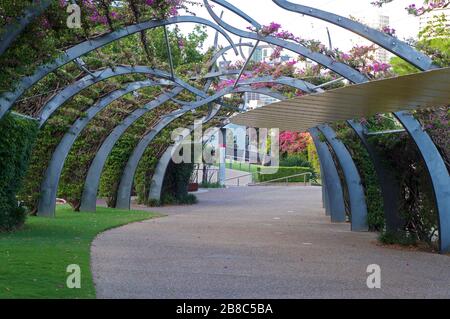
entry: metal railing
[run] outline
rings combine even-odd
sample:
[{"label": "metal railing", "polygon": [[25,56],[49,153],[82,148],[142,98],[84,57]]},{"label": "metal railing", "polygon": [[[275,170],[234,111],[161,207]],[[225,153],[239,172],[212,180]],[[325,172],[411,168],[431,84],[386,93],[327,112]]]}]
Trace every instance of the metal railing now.
[{"label": "metal railing", "polygon": [[267,181],[255,183],[251,184],[251,186],[256,186],[260,185],[267,184],[280,181],[285,181],[286,185],[290,184],[289,183],[289,179],[296,177],[300,177],[303,176],[303,182],[305,186],[307,186],[307,182],[306,177],[309,176],[309,181],[314,173],[308,172],[305,173],[297,174],[279,178],[274,179]]},{"label": "metal railing", "polygon": [[237,186],[240,186],[240,182],[241,178],[247,178],[248,176],[252,176],[252,181],[253,183],[253,179],[254,173],[250,173],[248,174],[247,174],[235,177],[229,178],[225,180],[225,183],[233,180],[237,180]]}]

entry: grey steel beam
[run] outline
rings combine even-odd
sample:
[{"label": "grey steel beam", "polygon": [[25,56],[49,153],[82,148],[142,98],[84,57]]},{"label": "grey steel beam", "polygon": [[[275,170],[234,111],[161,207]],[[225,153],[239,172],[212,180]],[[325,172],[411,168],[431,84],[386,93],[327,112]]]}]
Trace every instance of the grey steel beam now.
[{"label": "grey steel beam", "polygon": [[178,145],[170,145],[166,150],[160,158],[155,168],[150,184],[149,199],[156,201],[159,203],[161,199],[164,181],[165,176],[169,165],[172,159],[172,154],[177,149]]},{"label": "grey steel beam", "polygon": [[430,178],[438,215],[439,239],[440,253],[450,253],[450,177],[448,169],[438,149],[429,135],[423,129],[419,121],[410,113],[406,111],[393,113],[407,131],[417,146],[420,154],[424,162]]},{"label": "grey steel beam", "polygon": [[[172,154],[174,154],[179,150],[182,145],[183,141],[192,133],[192,127],[188,134],[184,136],[182,141],[173,145],[169,146],[159,160],[152,178],[150,185],[149,195],[149,199],[160,202],[162,195],[164,181],[167,171],[169,165],[172,159]],[[203,142],[209,140],[212,135],[218,131],[215,131],[203,136]],[[205,122],[208,122],[212,117],[205,118]],[[219,130],[220,128],[216,129]]]},{"label": "grey steel beam", "polygon": [[260,42],[260,40],[257,40],[257,41],[252,49],[252,50],[249,55],[241,69],[235,82],[233,86],[233,88],[236,88],[249,63],[250,63],[251,59],[255,52]]},{"label": "grey steel beam", "polygon": [[[43,108],[40,115],[40,126],[42,127],[53,113],[60,107],[70,99],[85,89],[95,84],[110,78],[122,75],[133,74],[149,74],[161,78],[171,80],[172,79],[171,75],[163,71],[157,70],[144,66],[118,66],[113,69],[109,68],[95,72],[93,76],[89,75],[68,86],[56,95],[49,101],[46,104]],[[203,92],[176,78],[172,81],[177,84],[195,94],[201,95],[203,97],[207,96]]]},{"label": "grey steel beam", "polygon": [[80,211],[95,212],[96,208],[96,201],[101,175],[109,155],[118,141],[130,127],[146,114],[170,100],[171,98],[180,94],[184,89],[180,87],[177,87],[170,92],[161,95],[155,100],[136,110],[132,113],[119,125],[109,134],[97,152],[90,166],[85,180],[84,187],[81,199]]},{"label": "grey steel beam", "polygon": [[[180,110],[173,112],[167,116],[162,118],[160,122],[140,141],[134,150],[126,165],[122,175],[117,194],[117,199],[116,208],[125,209],[130,209],[130,198],[135,174],[138,165],[147,147],[160,132],[175,120],[183,115],[187,112],[213,102],[230,93],[253,92],[257,92],[263,94],[272,94],[272,96],[276,96],[281,98],[285,98],[268,90],[255,90],[249,87],[239,87],[235,89],[227,88],[216,94],[200,101],[193,102],[189,105],[187,105]],[[207,120],[213,118],[210,115]]]},{"label": "grey steel beam", "polygon": [[171,75],[172,79],[176,78],[175,77],[174,66],[173,62],[172,51],[170,45],[170,43],[167,30],[167,26],[164,26],[163,28],[164,30],[164,34],[167,51],[168,56]]},{"label": "grey steel beam", "polygon": [[313,141],[316,147],[321,169],[322,177],[322,181],[325,180],[323,186],[325,190],[324,197],[325,208],[328,209],[332,222],[346,222],[346,213],[343,189],[337,169],[327,144],[320,139],[320,131],[316,128],[311,128],[309,131],[313,139]]},{"label": "grey steel beam", "polygon": [[[101,176],[101,174],[106,163],[108,157],[114,146],[120,138],[131,125],[140,118],[143,114],[140,110],[136,110],[141,114],[138,116],[134,113],[112,132],[101,146],[90,167],[87,175],[82,196],[80,209],[83,211],[96,211],[96,199]],[[297,80],[282,77],[276,80],[282,81],[286,80],[286,85],[297,86],[300,88],[303,82],[296,83]],[[264,90],[251,90],[261,94],[270,94],[275,93],[268,90]],[[177,88],[180,91],[168,98],[163,97],[164,102],[165,102],[180,93],[182,89]],[[270,79],[263,77],[265,78],[259,78],[259,81],[266,82]],[[157,101],[154,105],[158,106],[163,103],[162,101]],[[274,97],[281,99],[284,98],[277,94]],[[217,96],[219,98],[227,93],[227,92]],[[258,83],[255,78],[251,83]],[[182,102],[182,105],[186,105],[187,103]],[[240,85],[245,84],[243,80]]]},{"label": "grey steel beam", "polygon": [[[232,46],[228,46],[223,48],[217,52],[215,54],[212,58],[210,62],[207,64],[211,67],[215,64],[220,57],[233,48]],[[251,43],[240,43],[235,45],[241,51],[243,46],[249,47],[253,47],[253,44]],[[243,52],[240,52],[241,57],[243,54]]]},{"label": "grey steel beam", "polygon": [[16,18],[14,22],[12,22],[5,26],[4,31],[0,35],[0,55],[2,55],[6,50],[15,40],[31,22],[32,22],[46,10],[52,2],[51,0],[42,0],[38,1],[34,1],[30,7],[26,8],[20,17]]},{"label": "grey steel beam", "polygon": [[[245,38],[262,41],[271,44],[284,48],[316,62],[321,65],[344,77],[354,83],[361,83],[369,81],[369,78],[361,73],[357,70],[344,63],[338,62],[327,56],[318,52],[314,52],[302,45],[280,39],[273,36],[263,36],[257,33],[244,31],[234,27],[221,20],[213,10],[207,0],[204,0],[204,4],[210,15],[219,26],[231,33],[243,38]],[[228,2],[220,0],[221,1],[213,1],[224,7],[233,11],[242,17],[248,16],[242,12],[228,3]]]},{"label": "grey steel beam", "polygon": [[[11,92],[7,92],[0,95],[0,119],[6,114],[17,100],[23,95],[26,90],[30,88],[47,75],[70,62],[94,50],[133,34],[150,29],[167,25],[179,23],[196,23],[208,26],[216,30],[222,34],[232,46],[235,46],[228,34],[215,24],[205,19],[191,16],[180,16],[178,17],[172,17],[165,20],[152,20],[133,25],[131,25],[96,38],[85,41],[67,50],[60,56],[51,62],[37,68],[33,75],[22,78],[19,83],[15,86],[15,90]],[[235,47],[235,54],[238,55],[238,51]]]},{"label": "grey steel beam", "polygon": [[127,94],[143,88],[159,85],[165,85],[162,83],[158,83],[153,81],[147,80],[148,81],[134,82],[121,89],[111,92],[97,102],[85,112],[85,116],[78,119],[63,137],[53,153],[51,160],[46,170],[41,186],[40,198],[37,212],[38,216],[55,217],[55,209],[58,187],[60,178],[65,161],[73,145],[81,133],[89,124],[93,120],[96,115],[112,103]]},{"label": "grey steel beam", "polygon": [[351,216],[351,225],[352,231],[368,231],[368,224],[367,207],[364,190],[361,179],[356,166],[349,152],[346,147],[337,137],[333,129],[327,125],[319,125],[319,129],[325,137],[335,154],[342,169],[345,179],[349,195]]},{"label": "grey steel beam", "polygon": [[367,128],[357,121],[353,120],[346,121],[356,134],[367,151],[373,163],[379,184],[383,199],[384,214],[386,222],[386,228],[390,231],[398,231],[404,224],[398,209],[400,196],[400,185],[392,168],[388,167],[384,162],[382,156],[368,140],[366,136],[368,131]]},{"label": "grey steel beam", "polygon": [[[289,2],[285,0],[271,0],[279,6],[287,10],[310,16],[334,24],[359,35],[365,38],[398,56],[422,70],[428,70],[436,67],[428,56],[414,49],[413,47],[397,38],[386,33],[369,27],[357,21],[344,17],[325,11],[302,5]],[[215,2],[220,2],[212,0]]]},{"label": "grey steel beam", "polygon": [[173,112],[173,115],[161,119],[159,123],[145,136],[143,137],[134,150],[125,167],[123,172],[117,193],[117,197],[116,208],[121,209],[130,209],[131,198],[130,198],[135,174],[140,161],[146,150],[155,137],[165,128],[171,123],[185,114],[188,110],[186,108],[186,111],[182,113],[178,112]]}]

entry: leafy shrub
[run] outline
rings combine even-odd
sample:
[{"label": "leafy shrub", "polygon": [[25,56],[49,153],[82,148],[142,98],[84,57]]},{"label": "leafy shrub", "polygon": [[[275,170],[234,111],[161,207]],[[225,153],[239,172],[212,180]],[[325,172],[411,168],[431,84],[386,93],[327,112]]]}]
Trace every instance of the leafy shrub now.
[{"label": "leafy shrub", "polygon": [[371,159],[367,151],[359,139],[351,128],[346,123],[335,125],[337,135],[341,141],[345,144],[353,159],[360,175],[364,188],[368,213],[368,221],[369,229],[376,231],[384,230],[385,220],[381,190],[377,175]]},{"label": "leafy shrub", "polygon": [[20,187],[27,168],[31,150],[35,141],[38,129],[37,122],[11,114],[7,114],[0,122],[0,130],[2,133],[0,136],[0,231],[10,231],[19,227],[24,223],[26,216],[26,211],[23,207],[19,207],[16,195]]},{"label": "leafy shrub", "polygon": [[174,204],[194,204],[197,202],[194,195],[190,196],[188,192],[188,185],[194,169],[194,164],[189,164],[185,163],[179,164],[175,164],[172,162],[168,165],[167,171],[163,185],[163,189],[161,199],[161,205]]},{"label": "leafy shrub", "polygon": [[410,137],[406,134],[402,134],[395,136],[388,136],[374,137],[371,139],[382,152],[387,164],[392,165],[399,181],[401,189],[401,193],[399,207],[400,214],[404,221],[403,230],[411,233],[418,238],[419,241],[432,245],[438,228],[437,212],[435,206],[431,185],[426,168],[416,146]]},{"label": "leafy shrub", "polygon": [[417,238],[414,234],[407,232],[403,231],[391,232],[386,231],[379,234],[378,240],[383,244],[390,245],[398,244],[404,246],[416,246],[417,244]]},{"label": "leafy shrub", "polygon": [[289,167],[312,167],[311,163],[308,160],[306,156],[301,153],[297,154],[289,154],[284,157],[280,159],[280,165],[278,166]]}]

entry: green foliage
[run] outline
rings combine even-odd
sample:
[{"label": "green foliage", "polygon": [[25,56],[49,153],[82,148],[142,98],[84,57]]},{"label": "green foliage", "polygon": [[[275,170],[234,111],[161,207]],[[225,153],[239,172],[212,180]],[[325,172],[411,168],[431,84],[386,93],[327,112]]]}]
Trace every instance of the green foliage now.
[{"label": "green foliage", "polygon": [[19,207],[16,195],[22,183],[28,164],[32,146],[34,145],[38,129],[37,122],[11,114],[7,114],[0,122],[0,130],[2,133],[0,137],[0,231],[10,231],[22,226],[26,217],[26,212],[23,207]]},{"label": "green foliage", "polygon": [[166,175],[164,180],[163,187],[161,202],[162,205],[173,204],[195,204],[197,201],[194,195],[188,193],[188,185],[194,170],[194,164],[189,164],[185,163],[179,164],[175,164],[171,162],[168,167]]},{"label": "green foliage", "polygon": [[428,22],[426,26],[419,34],[419,40],[416,45],[422,51],[432,57],[434,63],[441,67],[445,67],[450,65],[450,28],[448,27],[449,23],[444,12],[440,15],[436,15],[431,19]]},{"label": "green foliage", "polygon": [[431,186],[426,168],[416,146],[406,133],[394,136],[390,135],[371,137],[371,142],[375,144],[381,153],[386,160],[386,165],[391,165],[392,169],[396,172],[401,189],[401,194],[399,204],[400,215],[405,221],[402,230],[411,233],[421,241],[430,245],[434,245],[435,236],[438,228],[438,220]]},{"label": "green foliage", "polygon": [[311,138],[309,144],[308,142],[307,151],[308,161],[315,172],[320,174],[320,164],[318,154],[315,146]]},{"label": "green foliage", "polygon": [[[14,233],[0,234],[0,262],[1,266],[0,279],[0,298],[95,298],[95,290],[90,267],[90,253],[91,243],[98,234],[109,229],[133,222],[142,221],[158,215],[143,211],[129,211],[115,210],[98,207],[96,213],[73,213],[69,206],[57,206],[56,217],[52,219],[30,216],[21,230]],[[71,264],[76,264],[80,266],[82,275],[80,289],[69,289],[66,285],[67,276],[66,267]]]},{"label": "green foliage", "polygon": [[413,65],[398,57],[395,57],[391,58],[390,63],[392,67],[395,74],[401,76],[420,72],[420,70],[413,66]]},{"label": "green foliage", "polygon": [[[263,182],[270,181],[276,179],[309,172],[313,174],[311,179],[314,179],[315,175],[314,170],[310,167],[271,167],[259,166],[255,175],[255,182]],[[303,181],[309,182],[311,178],[308,174],[304,176],[300,176],[291,178],[290,177],[289,182],[305,182]],[[284,182],[286,180],[281,180],[280,183]],[[273,174],[272,172],[276,170]]]},{"label": "green foliage", "polygon": [[0,231],[10,231],[22,226],[25,221],[26,215],[25,209],[19,205],[16,196],[21,186],[29,161],[31,150],[35,142],[38,129],[37,122],[11,114],[7,114],[0,122],[0,132],[2,132],[0,139]]},{"label": "green foliage", "polygon": [[379,234],[378,240],[383,244],[387,245],[391,245],[398,244],[404,246],[416,246],[417,244],[417,237],[413,234],[403,231],[399,231],[393,232],[385,231]]},{"label": "green foliage", "polygon": [[383,201],[379,182],[373,164],[367,151],[359,139],[350,127],[344,123],[335,125],[335,127],[338,138],[345,144],[351,155],[356,165],[362,180],[366,197],[367,208],[368,212],[368,221],[369,229],[379,231],[385,228],[385,220],[383,206]]},{"label": "green foliage", "polygon": [[[78,210],[87,171],[98,149],[111,130],[135,109],[149,102],[162,93],[162,87],[140,89],[138,98],[130,94],[111,104],[97,115],[77,139],[65,162],[58,189],[58,197],[67,199],[74,209]],[[54,113],[40,132],[32,156],[25,183],[20,192],[20,197],[33,214],[36,211],[42,179],[53,152],[63,136],[74,122],[78,118],[101,97],[133,81],[142,81],[148,77],[141,75],[126,75],[112,78],[94,85],[84,90]],[[143,48],[141,34],[131,35],[86,55],[83,59],[91,70],[107,67],[112,67],[117,64],[146,65],[152,64],[159,68],[167,68],[167,52],[161,28],[145,32],[148,41],[153,44]],[[174,110],[179,107],[171,103],[167,103],[148,113],[130,127],[114,148],[103,173],[100,188],[100,194],[106,197],[109,205],[115,207],[116,193],[122,171],[132,151],[144,134],[155,125],[159,117]],[[67,85],[80,77],[79,69],[71,63],[56,72],[47,76],[28,92],[23,101],[17,104],[16,109],[23,113],[35,116],[39,115],[44,102],[61,86]],[[181,71],[189,64],[193,65],[198,62],[202,66],[203,54],[195,50],[203,45],[206,34],[202,28],[196,28],[193,33],[186,37],[177,30],[169,31],[176,63]],[[148,191],[148,185],[152,175],[151,170],[156,163],[161,151],[166,148],[170,140],[170,135],[168,130],[158,135],[145,154],[136,175],[136,188],[141,195]],[[187,100],[192,99],[191,94],[182,93],[178,98]],[[150,64],[146,49],[151,49],[153,58]],[[184,48],[179,47],[177,39],[183,42]],[[37,99],[34,95],[42,98]]]},{"label": "green foliage", "polygon": [[299,154],[288,154],[280,158],[280,162],[279,164],[280,166],[289,167],[312,167],[311,164],[308,160],[306,155],[302,153],[297,153]]}]

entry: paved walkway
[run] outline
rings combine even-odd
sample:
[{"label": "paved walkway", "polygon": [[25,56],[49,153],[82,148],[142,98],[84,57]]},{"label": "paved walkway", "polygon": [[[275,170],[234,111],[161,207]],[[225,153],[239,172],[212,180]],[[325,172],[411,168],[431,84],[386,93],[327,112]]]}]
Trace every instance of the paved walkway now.
[{"label": "paved walkway", "polygon": [[[172,207],[155,209],[169,216],[130,225],[104,233],[95,240],[92,247],[92,266],[98,298],[381,298],[450,297],[450,257],[427,253],[384,248],[376,245],[376,235],[372,233],[351,233],[348,224],[331,224],[320,206],[321,190],[315,187],[267,187],[260,187],[219,189],[198,195],[200,204],[188,207]],[[366,269],[369,264],[379,264],[382,270],[382,289],[369,290],[366,285]]]}]

